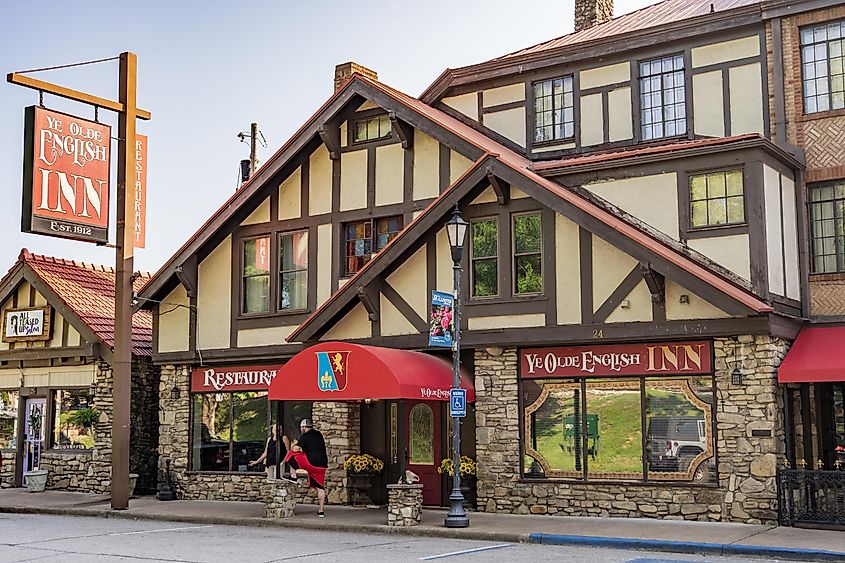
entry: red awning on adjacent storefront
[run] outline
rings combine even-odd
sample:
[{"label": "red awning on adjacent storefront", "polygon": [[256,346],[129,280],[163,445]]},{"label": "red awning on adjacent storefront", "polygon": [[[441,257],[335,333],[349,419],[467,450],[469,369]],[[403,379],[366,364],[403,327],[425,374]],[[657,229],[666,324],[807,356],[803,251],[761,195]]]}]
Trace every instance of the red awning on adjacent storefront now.
[{"label": "red awning on adjacent storefront", "polygon": [[[269,400],[335,401],[356,401],[368,399],[393,399],[448,400],[453,380],[453,367],[449,361],[425,353],[339,342],[326,342],[311,347],[295,355],[277,373],[269,387]],[[463,372],[461,378],[461,387],[467,390],[467,401],[475,401],[475,394],[471,379]]]},{"label": "red awning on adjacent storefront", "polygon": [[778,370],[778,383],[845,382],[845,326],[803,328]]}]

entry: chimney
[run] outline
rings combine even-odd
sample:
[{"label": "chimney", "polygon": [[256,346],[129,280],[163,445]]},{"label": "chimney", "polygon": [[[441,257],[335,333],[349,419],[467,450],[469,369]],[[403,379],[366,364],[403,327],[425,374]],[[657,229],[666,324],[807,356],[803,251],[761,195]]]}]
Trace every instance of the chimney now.
[{"label": "chimney", "polygon": [[614,11],[613,0],[575,0],[575,32],[581,31],[602,23],[611,19]]},{"label": "chimney", "polygon": [[376,72],[352,61],[336,65],[334,77],[334,92],[337,92],[341,87],[352,75],[356,73],[377,81],[378,77]]}]

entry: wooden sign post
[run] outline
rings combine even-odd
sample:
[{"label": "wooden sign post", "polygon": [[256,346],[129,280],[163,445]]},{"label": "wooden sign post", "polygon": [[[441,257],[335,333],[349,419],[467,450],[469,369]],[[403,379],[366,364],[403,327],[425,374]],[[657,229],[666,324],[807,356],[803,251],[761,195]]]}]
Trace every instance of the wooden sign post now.
[{"label": "wooden sign post", "polygon": [[113,379],[111,507],[118,510],[127,509],[129,504],[129,459],[131,391],[132,325],[131,301],[133,290],[134,224],[133,197],[127,195],[127,182],[134,178],[136,163],[136,118],[149,120],[152,114],[136,107],[137,55],[126,51],[119,56],[119,101],[110,100],[15,73],[7,74],[8,82],[117,112],[119,117],[118,128],[117,213],[115,276],[115,319]]}]

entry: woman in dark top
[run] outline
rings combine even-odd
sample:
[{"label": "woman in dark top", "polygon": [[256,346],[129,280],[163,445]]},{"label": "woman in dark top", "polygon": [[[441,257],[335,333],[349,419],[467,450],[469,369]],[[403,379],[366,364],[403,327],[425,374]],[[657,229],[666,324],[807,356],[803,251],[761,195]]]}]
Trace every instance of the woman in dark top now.
[{"label": "woman in dark top", "polygon": [[317,513],[318,517],[324,517],[325,491],[325,474],[328,463],[325,443],[323,435],[315,429],[308,419],[303,419],[299,425],[302,433],[296,445],[291,446],[286,435],[282,438],[288,451],[284,461],[288,462],[291,468],[290,477],[295,483],[297,478],[296,469],[307,471],[309,481],[309,486],[316,489],[318,497],[319,508]]},{"label": "woman in dark top", "polygon": [[274,424],[270,426],[270,435],[265,445],[265,448],[261,456],[256,460],[250,461],[248,465],[253,466],[264,463],[268,479],[273,479],[277,478],[275,473],[276,467],[276,460],[277,438],[276,425]]}]

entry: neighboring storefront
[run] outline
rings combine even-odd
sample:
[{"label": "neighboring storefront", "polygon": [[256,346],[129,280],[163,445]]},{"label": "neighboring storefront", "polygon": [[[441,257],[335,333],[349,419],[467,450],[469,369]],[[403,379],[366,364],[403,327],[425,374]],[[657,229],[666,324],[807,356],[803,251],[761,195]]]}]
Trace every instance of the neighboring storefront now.
[{"label": "neighboring storefront", "polygon": [[[113,341],[114,272],[104,267],[31,254],[24,248],[17,262],[0,282],[0,309],[2,316],[2,339],[0,343],[0,445],[2,449],[2,487],[18,487],[24,484],[23,474],[32,470],[48,470],[47,489],[105,493],[109,491],[112,396],[111,345]],[[133,319],[131,472],[139,474],[136,488],[139,492],[155,490],[157,477],[155,454],[158,443],[157,406],[158,370],[150,362],[151,320],[149,313],[140,311]]]}]

